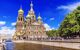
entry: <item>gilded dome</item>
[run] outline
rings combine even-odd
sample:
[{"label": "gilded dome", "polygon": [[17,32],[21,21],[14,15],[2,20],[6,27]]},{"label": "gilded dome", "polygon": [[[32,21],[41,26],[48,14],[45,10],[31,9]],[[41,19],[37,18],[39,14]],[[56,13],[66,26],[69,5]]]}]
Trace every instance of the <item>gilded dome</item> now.
[{"label": "gilded dome", "polygon": [[24,13],[22,12],[24,12],[21,8],[18,12]]},{"label": "gilded dome", "polygon": [[38,19],[42,19],[39,15]]},{"label": "gilded dome", "polygon": [[25,17],[30,18],[30,15],[29,14]]}]

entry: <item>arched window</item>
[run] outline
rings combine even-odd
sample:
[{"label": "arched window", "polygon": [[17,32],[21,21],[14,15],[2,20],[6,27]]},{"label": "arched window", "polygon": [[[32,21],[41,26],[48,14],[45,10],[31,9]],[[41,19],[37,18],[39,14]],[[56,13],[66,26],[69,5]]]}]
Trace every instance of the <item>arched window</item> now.
[{"label": "arched window", "polygon": [[30,32],[29,33],[30,35]]},{"label": "arched window", "polygon": [[33,18],[34,20],[34,15]]},{"label": "arched window", "polygon": [[37,33],[38,35],[38,32]]},{"label": "arched window", "polygon": [[21,20],[22,22],[22,18],[21,16]]}]

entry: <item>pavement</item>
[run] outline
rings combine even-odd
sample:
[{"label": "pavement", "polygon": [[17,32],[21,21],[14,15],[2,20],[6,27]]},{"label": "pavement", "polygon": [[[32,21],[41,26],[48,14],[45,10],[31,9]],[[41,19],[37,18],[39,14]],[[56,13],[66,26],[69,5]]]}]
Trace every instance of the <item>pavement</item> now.
[{"label": "pavement", "polygon": [[40,41],[33,41],[21,40],[17,40],[15,41],[13,40],[14,43],[30,43],[39,44],[51,46],[61,47],[74,49],[80,49],[80,43],[79,42],[77,43],[71,42],[73,43],[69,42],[71,43],[67,42],[69,43],[65,42],[58,42],[60,41],[56,42],[55,41],[53,42]]}]

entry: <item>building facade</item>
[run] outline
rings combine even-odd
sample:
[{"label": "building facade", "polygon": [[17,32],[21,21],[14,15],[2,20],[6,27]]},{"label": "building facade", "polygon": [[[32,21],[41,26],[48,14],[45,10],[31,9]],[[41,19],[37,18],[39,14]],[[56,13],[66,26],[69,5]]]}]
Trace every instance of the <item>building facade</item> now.
[{"label": "building facade", "polygon": [[47,37],[46,32],[46,30],[43,24],[42,19],[40,15],[40,13],[37,19],[36,18],[35,11],[34,13],[33,7],[33,3],[31,1],[30,7],[31,7],[29,11],[28,12],[28,13],[25,20],[24,16],[24,12],[21,7],[19,11],[18,10],[18,15],[16,25],[16,31],[13,37],[15,39],[31,39],[29,38],[33,39],[42,38],[46,38]]}]

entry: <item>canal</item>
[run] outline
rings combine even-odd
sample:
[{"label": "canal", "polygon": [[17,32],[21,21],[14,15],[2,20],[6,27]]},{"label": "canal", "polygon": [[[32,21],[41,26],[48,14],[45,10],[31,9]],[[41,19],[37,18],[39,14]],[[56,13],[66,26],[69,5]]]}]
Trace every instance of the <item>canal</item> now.
[{"label": "canal", "polygon": [[14,50],[74,50],[76,49],[71,49],[67,48],[57,47],[45,45],[38,44],[28,43],[15,43],[15,47]]},{"label": "canal", "polygon": [[5,42],[5,50],[14,50],[14,43],[12,42]]},{"label": "canal", "polygon": [[67,48],[57,47],[51,46],[38,44],[28,43],[17,43],[9,42],[4,43],[7,44],[5,46],[6,50],[76,50],[74,49]]}]

